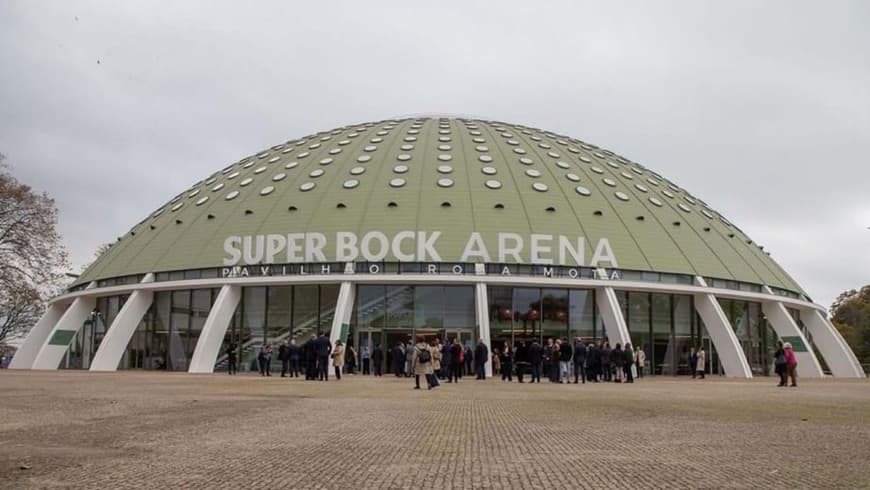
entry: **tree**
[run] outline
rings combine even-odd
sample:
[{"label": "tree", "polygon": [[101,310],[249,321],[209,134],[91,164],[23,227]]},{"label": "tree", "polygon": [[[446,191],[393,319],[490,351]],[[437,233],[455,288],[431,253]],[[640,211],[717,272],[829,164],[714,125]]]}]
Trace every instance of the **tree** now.
[{"label": "tree", "polygon": [[866,366],[870,365],[870,285],[866,285],[859,290],[851,290],[841,293],[834,302],[831,307],[832,322],[852,349],[862,365]]},{"label": "tree", "polygon": [[0,153],[0,343],[27,332],[43,312],[45,301],[56,292],[68,264],[67,253],[61,242],[61,238],[56,229],[57,221],[57,209],[53,200],[45,193],[37,193],[31,187],[20,182],[13,176],[4,156]]}]

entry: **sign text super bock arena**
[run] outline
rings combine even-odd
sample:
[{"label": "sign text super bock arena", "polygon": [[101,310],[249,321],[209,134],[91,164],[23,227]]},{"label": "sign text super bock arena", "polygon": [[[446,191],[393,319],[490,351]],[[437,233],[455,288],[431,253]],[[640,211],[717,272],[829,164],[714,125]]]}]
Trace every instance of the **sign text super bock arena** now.
[{"label": "sign text super bock arena", "polygon": [[[230,236],[224,240],[224,266],[288,263],[349,262],[360,260],[371,262],[383,261],[390,255],[400,262],[444,262],[437,243],[442,236],[442,231],[414,231],[408,230],[389,235],[379,231],[371,231],[359,236],[355,233],[339,231],[332,235],[316,232]],[[488,242],[477,232],[470,232],[458,262],[511,263],[601,267],[619,267],[608,239],[602,238],[594,245],[592,257],[586,258],[586,237],[542,234],[523,235],[511,232],[490,233]],[[457,260],[448,256],[447,261]]]}]

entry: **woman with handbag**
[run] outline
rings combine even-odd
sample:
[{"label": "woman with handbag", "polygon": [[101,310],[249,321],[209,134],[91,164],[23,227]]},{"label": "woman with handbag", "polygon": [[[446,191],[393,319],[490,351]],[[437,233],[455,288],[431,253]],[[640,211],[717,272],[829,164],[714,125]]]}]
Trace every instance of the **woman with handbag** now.
[{"label": "woman with handbag", "polygon": [[336,340],[335,345],[332,351],[331,355],[332,357],[335,375],[337,380],[341,380],[341,371],[344,365],[345,361],[345,356],[344,351],[341,340]]},{"label": "woman with handbag", "polygon": [[774,371],[779,377],[779,382],[778,387],[783,387],[787,385],[786,374],[786,361],[785,352],[783,347],[783,343],[780,339],[777,343],[777,348],[774,354]]}]

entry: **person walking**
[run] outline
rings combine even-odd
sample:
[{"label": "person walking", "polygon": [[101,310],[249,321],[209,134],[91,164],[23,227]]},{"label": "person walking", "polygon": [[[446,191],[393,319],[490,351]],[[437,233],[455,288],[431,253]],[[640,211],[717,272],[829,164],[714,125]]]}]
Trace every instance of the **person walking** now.
[{"label": "person walking", "polygon": [[450,378],[448,378],[448,383],[453,382],[458,383],[461,374],[463,359],[463,349],[457,338],[454,338],[450,347],[450,360],[451,364],[450,369]]},{"label": "person walking", "polygon": [[581,380],[584,385],[587,377],[586,365],[587,355],[587,347],[583,342],[581,337],[577,337],[575,340],[573,357],[574,371],[574,383],[577,384]]},{"label": "person walking", "polygon": [[500,361],[502,376],[502,381],[507,381],[512,382],[513,376],[513,370],[514,352],[510,343],[511,342],[505,342],[504,346],[500,354]]},{"label": "person walking", "polygon": [[360,353],[360,357],[362,362],[362,375],[371,375],[371,353],[369,349],[368,345],[364,345]]},{"label": "person walking", "polygon": [[328,337],[321,331],[315,342],[317,371],[319,380],[324,381],[328,381],[329,373],[330,355],[332,351],[332,346]]},{"label": "person walking", "polygon": [[411,354],[411,363],[413,367],[413,371],[415,380],[415,385],[414,389],[421,389],[420,384],[420,376],[424,376],[430,390],[433,388],[431,377],[433,372],[432,367],[432,354],[430,346],[425,341],[425,336],[418,336],[418,341]]},{"label": "person walking", "polygon": [[477,347],[474,352],[474,356],[476,379],[481,380],[486,380],[485,369],[485,365],[488,359],[489,352],[488,347],[484,344],[483,339],[479,339]]},{"label": "person walking", "polygon": [[439,380],[442,376],[441,370],[442,348],[440,339],[436,338],[430,342],[430,347],[432,354],[432,365],[433,375]]},{"label": "person walking", "polygon": [[355,374],[355,372],[357,361],[357,352],[350,343],[345,350],[346,364],[347,368],[346,372],[349,374]]},{"label": "person walking", "polygon": [[637,377],[639,378],[643,378],[644,374],[645,365],[645,361],[646,357],[645,352],[640,346],[637,346],[635,352],[636,365]]},{"label": "person walking", "polygon": [[261,346],[258,357],[260,372],[261,376],[271,376],[271,369],[272,347],[271,343],[267,343]]},{"label": "person walking", "polygon": [[409,339],[405,348],[405,376],[410,377],[413,373],[414,351],[414,346],[410,338]]},{"label": "person walking", "polygon": [[689,354],[689,365],[692,378],[695,379],[697,375],[697,353],[695,347],[692,347]]},{"label": "person walking", "polygon": [[288,346],[288,340],[284,339],[279,347],[278,358],[281,363],[281,372],[280,377],[286,377],[286,374],[289,369]]},{"label": "person walking", "polygon": [[345,364],[345,351],[343,348],[341,340],[335,340],[335,346],[332,351],[331,356],[332,357],[335,376],[337,380],[341,380],[342,369]]},{"label": "person walking", "polygon": [[791,381],[790,387],[797,387],[796,379],[797,375],[796,369],[797,367],[797,360],[792,347],[791,343],[787,342],[783,345],[786,361],[786,372]]},{"label": "person walking", "polygon": [[778,340],[776,344],[777,348],[774,354],[774,368],[775,372],[779,377],[779,382],[778,387],[785,387],[787,384],[787,361],[782,340]]},{"label": "person walking", "polygon": [[623,364],[624,374],[623,378],[625,379],[627,383],[634,383],[634,377],[632,371],[633,368],[635,368],[634,361],[634,352],[630,343],[626,343],[624,350],[624,362]]},{"label": "person walking", "polygon": [[614,372],[613,381],[620,384],[623,380],[624,365],[625,357],[620,343],[617,343],[615,347],[611,352],[611,362],[613,366]]},{"label": "person walking", "polygon": [[570,375],[573,364],[573,348],[566,338],[561,341],[559,352],[559,384],[567,383],[570,384]]},{"label": "person walking", "polygon": [[296,344],[295,339],[291,339],[288,347],[287,348],[287,355],[289,367],[289,377],[299,377],[300,371],[300,348]]},{"label": "person walking", "polygon": [[376,344],[371,356],[371,360],[374,365],[374,376],[378,377],[382,376],[384,356],[384,352],[380,344]]},{"label": "person walking", "polygon": [[695,366],[697,375],[701,379],[705,379],[706,361],[706,354],[704,350],[703,346],[701,346],[696,354],[697,361]]},{"label": "person walking", "polygon": [[226,352],[228,367],[228,374],[231,375],[237,374],[237,348],[235,342],[230,342],[225,352]]},{"label": "person walking", "polygon": [[529,348],[528,353],[528,357],[531,370],[531,383],[540,383],[544,350],[540,343],[535,339]]}]

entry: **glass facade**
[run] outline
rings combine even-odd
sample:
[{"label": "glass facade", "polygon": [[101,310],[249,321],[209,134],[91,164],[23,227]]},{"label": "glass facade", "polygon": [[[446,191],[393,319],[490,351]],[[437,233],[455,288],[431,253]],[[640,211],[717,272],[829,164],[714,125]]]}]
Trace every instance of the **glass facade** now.
[{"label": "glass facade", "polygon": [[547,338],[571,338],[580,336],[587,340],[594,340],[603,333],[600,326],[596,329],[596,311],[593,290],[574,290],[550,288],[530,288],[488,287],[490,333],[493,349],[500,349],[507,341],[516,346],[520,342],[529,342],[536,340],[543,345]]},{"label": "glass facade", "polygon": [[718,301],[730,323],[746,357],[748,363],[754,376],[767,376],[773,373],[773,353],[775,349],[775,343],[777,336],[763,315],[760,303],[719,298]]}]

